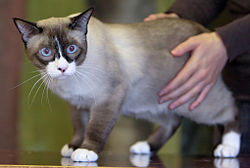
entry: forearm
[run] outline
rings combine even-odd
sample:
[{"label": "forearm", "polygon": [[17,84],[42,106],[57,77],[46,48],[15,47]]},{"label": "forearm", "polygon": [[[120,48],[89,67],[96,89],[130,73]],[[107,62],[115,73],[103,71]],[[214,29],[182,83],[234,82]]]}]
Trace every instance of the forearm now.
[{"label": "forearm", "polygon": [[183,18],[192,20],[200,23],[203,25],[208,25],[224,8],[227,1],[228,0],[176,0],[172,7],[166,12],[172,12],[177,14],[181,17]]},{"label": "forearm", "polygon": [[216,31],[219,35],[224,43],[225,46],[227,50],[227,54],[229,58],[229,60],[232,60],[240,54],[241,54],[249,50],[250,48],[250,14],[249,14],[244,17],[240,19],[238,19],[224,26],[217,28]]}]

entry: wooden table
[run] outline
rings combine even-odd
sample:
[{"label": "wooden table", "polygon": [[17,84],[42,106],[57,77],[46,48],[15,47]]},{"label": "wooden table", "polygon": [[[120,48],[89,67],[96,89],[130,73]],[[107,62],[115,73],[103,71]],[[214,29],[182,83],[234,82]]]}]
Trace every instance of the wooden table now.
[{"label": "wooden table", "polygon": [[98,161],[91,163],[78,162],[74,162],[69,158],[62,158],[59,153],[39,152],[22,152],[16,151],[0,150],[0,167],[35,167],[39,168],[52,167],[66,167],[71,166],[75,167],[82,166],[97,167],[95,166],[104,167],[143,167],[176,168],[250,168],[250,156],[241,156],[236,159],[216,159],[212,157],[202,156],[186,156],[164,155],[155,156],[150,158],[145,155],[113,154],[115,153],[102,153]]}]

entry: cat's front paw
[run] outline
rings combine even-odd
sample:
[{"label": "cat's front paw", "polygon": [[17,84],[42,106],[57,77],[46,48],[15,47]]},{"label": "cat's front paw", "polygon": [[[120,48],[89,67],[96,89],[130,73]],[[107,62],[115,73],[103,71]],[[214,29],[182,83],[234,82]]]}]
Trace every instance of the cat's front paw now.
[{"label": "cat's front paw", "polygon": [[72,153],[73,153],[74,149],[68,146],[70,145],[66,144],[65,144],[61,150],[61,155],[64,157],[71,157]]},{"label": "cat's front paw", "polygon": [[136,154],[148,154],[149,156],[150,152],[150,145],[146,142],[148,141],[140,141],[136,143],[130,147],[130,152]]},{"label": "cat's front paw", "polygon": [[236,147],[229,145],[225,144],[222,144],[218,145],[214,151],[214,156],[217,157],[222,157],[226,158],[224,157],[228,158],[237,157],[238,153],[239,153],[239,149]]},{"label": "cat's front paw", "polygon": [[94,162],[98,159],[98,155],[93,151],[90,151],[86,149],[84,149],[80,148],[76,150],[72,153],[71,158],[73,161],[78,162]]}]

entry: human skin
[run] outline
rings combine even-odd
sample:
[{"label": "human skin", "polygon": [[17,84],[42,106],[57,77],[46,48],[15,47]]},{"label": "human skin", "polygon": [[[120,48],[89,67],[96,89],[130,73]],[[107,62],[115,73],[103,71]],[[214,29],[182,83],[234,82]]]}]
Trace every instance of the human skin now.
[{"label": "human skin", "polygon": [[[189,110],[193,110],[195,108],[200,105],[216,82],[220,74],[228,59],[227,52],[223,42],[220,37],[216,32],[211,32],[209,33],[204,33],[191,37],[176,47],[171,52],[174,57],[178,57],[188,52],[191,52],[191,56],[184,66],[174,79],[169,82],[159,93],[159,102],[160,104],[164,103],[168,101],[172,101],[169,105],[169,109],[173,110],[174,109],[186,103],[192,99],[195,98],[193,102],[189,106]],[[166,17],[177,17],[179,16],[173,13],[171,14],[160,13],[158,14],[153,14],[148,16],[144,21],[149,21]]]}]

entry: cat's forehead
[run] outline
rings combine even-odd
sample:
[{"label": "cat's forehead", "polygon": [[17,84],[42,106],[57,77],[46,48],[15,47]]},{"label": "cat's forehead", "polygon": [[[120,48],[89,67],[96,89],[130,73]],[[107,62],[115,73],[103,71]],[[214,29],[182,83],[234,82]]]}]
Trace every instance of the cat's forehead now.
[{"label": "cat's forehead", "polygon": [[45,19],[44,19],[37,22],[37,26],[39,27],[50,28],[56,28],[60,26],[63,27],[69,25],[71,23],[71,19],[68,17],[62,18],[53,17]]},{"label": "cat's forehead", "polygon": [[69,18],[57,18],[51,17],[53,18],[44,19],[46,20],[41,20],[37,22],[37,26],[42,28],[43,30],[43,31],[42,35],[47,36],[49,37],[47,38],[54,38],[56,36],[66,36],[68,34],[70,22],[71,22]]},{"label": "cat's forehead", "polygon": [[37,22],[37,26],[42,28],[43,30],[42,34],[37,35],[33,37],[30,39],[30,43],[28,44],[28,48],[33,47],[37,47],[41,45],[47,45],[51,44],[55,42],[55,39],[59,40],[62,43],[66,43],[74,41],[81,43],[83,42],[85,37],[84,36],[81,31],[72,30],[68,27],[71,23],[71,22],[70,18],[56,18],[52,17],[47,19],[41,20]]}]

